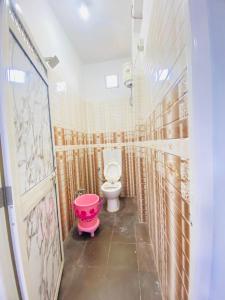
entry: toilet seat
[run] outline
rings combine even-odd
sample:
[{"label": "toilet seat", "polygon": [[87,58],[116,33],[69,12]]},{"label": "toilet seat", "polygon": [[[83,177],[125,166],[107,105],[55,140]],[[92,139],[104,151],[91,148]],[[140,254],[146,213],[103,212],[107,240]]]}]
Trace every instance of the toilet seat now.
[{"label": "toilet seat", "polygon": [[110,183],[114,183],[118,182],[121,177],[121,166],[116,162],[111,162],[107,164],[104,170],[104,175],[106,180]]},{"label": "toilet seat", "polygon": [[109,191],[113,192],[121,189],[122,185],[120,181],[119,181],[115,183],[106,182],[103,184],[101,188],[103,192],[105,191],[107,192],[111,192]]}]

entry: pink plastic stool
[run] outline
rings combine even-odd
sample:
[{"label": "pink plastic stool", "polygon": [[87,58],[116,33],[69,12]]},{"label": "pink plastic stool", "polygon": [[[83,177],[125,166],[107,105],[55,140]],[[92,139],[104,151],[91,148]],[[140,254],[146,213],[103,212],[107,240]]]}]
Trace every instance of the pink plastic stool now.
[{"label": "pink plastic stool", "polygon": [[91,237],[94,237],[94,234],[97,228],[99,227],[100,223],[98,216],[101,210],[102,206],[102,200],[98,195],[94,194],[85,194],[76,198],[73,203],[73,207],[75,215],[78,219],[78,231],[80,236],[83,232],[87,232],[91,234]]}]

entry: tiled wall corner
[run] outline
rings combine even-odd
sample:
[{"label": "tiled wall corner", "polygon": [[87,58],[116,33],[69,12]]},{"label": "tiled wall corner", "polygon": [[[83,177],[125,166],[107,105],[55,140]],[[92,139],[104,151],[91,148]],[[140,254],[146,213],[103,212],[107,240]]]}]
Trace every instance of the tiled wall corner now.
[{"label": "tiled wall corner", "polygon": [[[187,300],[189,292],[190,233],[190,222],[189,157],[188,149],[189,135],[189,98],[187,58],[187,22],[186,18],[187,0],[176,0],[166,1],[160,0],[153,3],[149,27],[149,36],[146,47],[145,59],[139,61],[138,74],[135,78],[135,88],[134,93],[137,119],[136,128],[139,141],[136,148],[136,191],[141,221],[148,221],[155,260],[159,276],[164,300]],[[142,68],[142,75],[139,74]]]}]

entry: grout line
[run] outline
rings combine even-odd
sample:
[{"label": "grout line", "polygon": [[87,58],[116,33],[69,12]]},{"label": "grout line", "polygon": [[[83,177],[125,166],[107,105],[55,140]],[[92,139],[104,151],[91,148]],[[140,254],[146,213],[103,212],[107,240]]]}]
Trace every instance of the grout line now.
[{"label": "grout line", "polygon": [[156,269],[157,276],[158,282],[159,280],[159,285],[161,293],[162,298],[163,300],[165,299],[164,296],[162,288],[162,284],[159,272],[156,261],[155,253],[154,250],[153,243],[151,243],[151,245],[153,257],[154,264]]},{"label": "grout line", "polygon": [[114,230],[115,220],[116,222],[115,216],[114,214],[114,219],[112,227],[111,237],[110,238],[108,252],[106,265],[108,266],[109,264],[109,257],[111,248],[112,240]]},{"label": "grout line", "polygon": [[87,239],[84,244],[84,246],[82,250],[78,260],[77,261],[77,266],[83,268],[84,268],[84,266],[80,266],[79,264],[82,257],[86,248],[87,244]]},{"label": "grout line", "polygon": [[139,260],[138,257],[137,242],[137,237],[136,228],[136,224],[135,222],[134,229],[135,234],[136,246],[136,255],[137,259],[138,275],[138,280],[139,290],[140,300],[142,299],[141,293],[141,289],[140,274]]},{"label": "grout line", "polygon": [[110,243],[117,244],[121,244],[132,245],[136,245],[136,242],[125,242],[117,241],[113,241]]}]

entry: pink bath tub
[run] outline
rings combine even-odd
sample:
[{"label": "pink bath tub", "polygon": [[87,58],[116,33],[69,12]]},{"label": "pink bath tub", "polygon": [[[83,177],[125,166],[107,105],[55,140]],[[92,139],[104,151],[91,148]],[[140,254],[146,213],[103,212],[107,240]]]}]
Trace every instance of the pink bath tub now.
[{"label": "pink bath tub", "polygon": [[98,195],[94,194],[85,194],[76,198],[73,203],[73,207],[75,215],[78,219],[78,231],[81,236],[82,232],[87,232],[91,233],[91,236],[94,237],[94,233],[97,228],[99,227],[100,223],[98,216],[101,210],[102,206],[102,201]]}]

